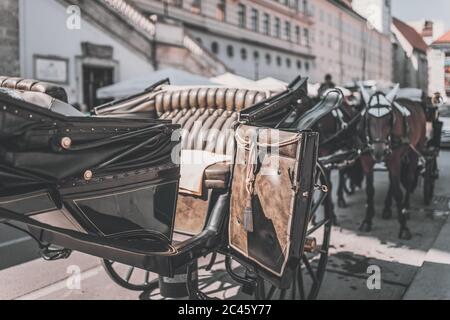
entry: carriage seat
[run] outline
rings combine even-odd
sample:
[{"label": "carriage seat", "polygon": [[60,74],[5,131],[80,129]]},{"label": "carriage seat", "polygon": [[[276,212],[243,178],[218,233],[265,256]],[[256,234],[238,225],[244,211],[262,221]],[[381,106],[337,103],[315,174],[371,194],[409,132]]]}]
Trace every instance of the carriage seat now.
[{"label": "carriage seat", "polygon": [[[160,86],[148,92],[118,102],[100,106],[94,109],[95,113],[99,116],[108,116],[112,115],[123,116],[131,114],[137,116],[141,115],[170,121],[181,126],[181,132],[182,164],[185,154],[206,152],[211,155],[223,156],[233,160],[235,149],[234,129],[238,119],[238,115],[241,110],[251,106],[269,97],[270,92],[253,90],[216,87],[186,87]],[[187,176],[182,174],[186,169],[181,167],[180,192],[178,199],[174,230],[180,233],[192,235],[197,235],[205,229],[210,208],[210,200],[228,188],[231,174],[231,161],[219,161],[215,163],[209,162],[200,166],[194,166],[195,171],[187,171]],[[196,186],[190,190],[182,183],[187,180],[189,186]],[[193,184],[190,178],[195,179]]]},{"label": "carriage seat", "polygon": [[68,102],[67,93],[63,88],[51,83],[37,81],[37,80],[19,78],[17,77],[10,77],[0,76],[0,88],[6,88],[15,90],[24,91],[38,92],[46,94],[56,99],[66,103]]},{"label": "carriage seat", "polygon": [[[169,120],[181,126],[182,130],[182,150],[201,150],[218,155],[234,157],[234,127],[238,119],[238,113],[243,109],[251,106],[265,99],[271,93],[255,90],[209,87],[189,88],[163,91],[155,96],[155,102],[154,106],[156,113],[160,119]],[[228,185],[231,168],[229,161],[215,163],[204,169],[204,189],[225,189]]]}]

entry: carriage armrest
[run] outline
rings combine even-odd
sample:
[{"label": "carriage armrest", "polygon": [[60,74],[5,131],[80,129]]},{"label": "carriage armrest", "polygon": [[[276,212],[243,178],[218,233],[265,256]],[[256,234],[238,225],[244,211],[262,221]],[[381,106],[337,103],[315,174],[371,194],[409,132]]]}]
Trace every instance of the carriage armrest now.
[{"label": "carriage armrest", "polygon": [[208,189],[226,189],[228,185],[229,180],[231,171],[231,164],[228,162],[217,163],[212,165],[205,170],[205,187]]}]

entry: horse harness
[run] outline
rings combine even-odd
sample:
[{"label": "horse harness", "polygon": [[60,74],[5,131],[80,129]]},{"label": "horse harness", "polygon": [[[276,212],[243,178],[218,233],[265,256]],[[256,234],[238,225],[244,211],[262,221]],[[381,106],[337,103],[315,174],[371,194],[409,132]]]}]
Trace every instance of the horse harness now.
[{"label": "horse harness", "polygon": [[[405,107],[394,101],[395,102],[390,103],[380,91],[372,96],[368,104],[368,108],[363,111],[364,118],[365,136],[367,142],[384,143],[389,146],[394,148],[398,147],[402,145],[410,145],[409,138],[410,129],[408,119],[411,115],[411,112]],[[394,107],[398,111],[399,111],[402,117],[403,121],[403,126],[404,130],[403,137],[396,140],[392,133],[388,136],[387,140],[383,141],[376,139],[374,140],[371,136],[369,128],[369,119],[368,114],[375,117],[381,118],[390,115],[391,117],[391,127],[393,128],[396,120],[396,116],[394,111]],[[377,99],[376,103],[374,103],[373,99]],[[384,97],[384,101],[382,101]]]}]

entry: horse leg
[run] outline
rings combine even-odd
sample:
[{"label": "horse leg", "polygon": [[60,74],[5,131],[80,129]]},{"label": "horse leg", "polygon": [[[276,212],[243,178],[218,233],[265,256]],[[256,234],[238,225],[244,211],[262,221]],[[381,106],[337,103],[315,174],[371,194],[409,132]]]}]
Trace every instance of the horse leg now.
[{"label": "horse leg", "polygon": [[382,218],[386,220],[390,219],[392,216],[392,212],[391,208],[392,204],[392,184],[390,174],[389,176],[389,186],[388,191],[386,195],[385,202],[385,204],[382,215]]},{"label": "horse leg", "polygon": [[372,220],[375,214],[374,199],[375,192],[374,185],[374,174],[373,170],[370,170],[370,171],[366,173],[366,192],[367,198],[366,211],[366,215],[364,220],[360,228],[360,230],[366,232],[370,232],[372,228]]},{"label": "horse leg", "polygon": [[400,172],[400,166],[401,156],[396,156],[398,157],[393,156],[394,160],[388,166],[390,172],[393,195],[396,202],[397,208],[398,219],[400,226],[399,238],[401,239],[408,240],[412,237],[410,232],[407,226],[407,217],[404,211],[403,202],[403,194],[401,189]]},{"label": "horse leg", "polygon": [[330,188],[328,197],[326,197],[324,205],[325,206],[325,210],[330,210],[332,218],[332,222],[334,226],[338,226],[338,221],[337,217],[335,213],[333,201],[332,197],[332,193],[333,185],[331,181],[331,170],[327,170],[326,174],[329,182],[329,186]]},{"label": "horse leg", "polygon": [[407,165],[408,166],[407,171],[406,183],[405,187],[406,191],[404,202],[404,208],[407,210],[411,209],[410,208],[410,195],[413,191],[415,188],[417,171],[419,159],[418,155],[415,152],[411,152],[409,156],[409,161]]},{"label": "horse leg", "polygon": [[337,192],[338,202],[338,207],[341,208],[347,208],[347,204],[345,200],[344,193],[345,186],[346,182],[345,174],[344,170],[339,170],[339,183]]}]

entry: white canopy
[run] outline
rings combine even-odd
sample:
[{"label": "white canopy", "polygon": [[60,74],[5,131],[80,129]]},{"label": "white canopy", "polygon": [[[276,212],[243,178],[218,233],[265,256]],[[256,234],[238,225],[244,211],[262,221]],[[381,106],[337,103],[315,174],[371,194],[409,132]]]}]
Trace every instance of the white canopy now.
[{"label": "white canopy", "polygon": [[242,88],[254,88],[258,87],[257,82],[254,81],[241,76],[236,75],[232,73],[227,72],[219,76],[211,78],[210,79],[211,82],[227,87]]},{"label": "white canopy", "polygon": [[268,89],[272,91],[281,91],[286,90],[289,84],[283,81],[276,79],[272,77],[268,77],[263,79],[256,81],[257,86],[262,88],[264,89]]},{"label": "white canopy", "polygon": [[421,89],[415,88],[401,88],[398,92],[397,94],[397,98],[404,98],[409,99],[413,101],[421,102],[422,100],[423,92]]},{"label": "white canopy", "polygon": [[316,97],[318,96],[318,92],[321,84],[319,83],[308,83],[308,96],[311,97]]},{"label": "white canopy", "polygon": [[145,76],[123,81],[112,85],[101,88],[97,91],[97,97],[101,99],[110,98],[121,98],[135,94],[143,91],[150,86],[155,83],[166,78],[170,79],[171,84],[181,86],[206,85],[215,85],[209,80],[210,79],[181,70],[170,68],[156,71]]}]

